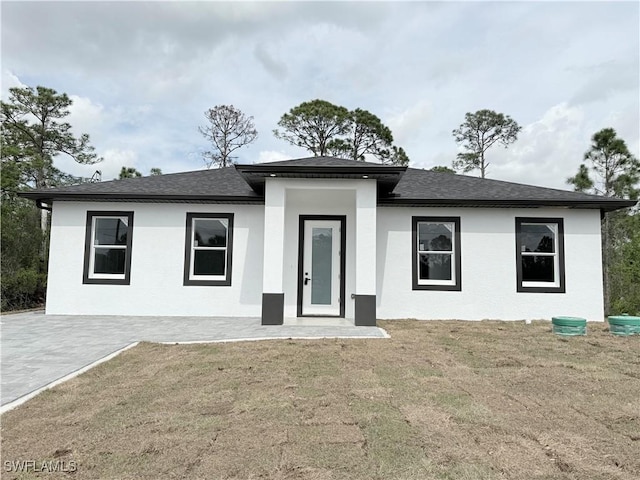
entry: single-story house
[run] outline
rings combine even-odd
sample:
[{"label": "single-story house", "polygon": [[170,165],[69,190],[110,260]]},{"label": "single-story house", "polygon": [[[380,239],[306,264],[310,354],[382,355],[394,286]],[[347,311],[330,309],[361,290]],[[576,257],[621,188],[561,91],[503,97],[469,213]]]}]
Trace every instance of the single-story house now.
[{"label": "single-story house", "polygon": [[23,193],[44,208],[52,207],[50,254],[46,314],[262,317],[263,324],[282,324],[285,318],[309,316],[352,318],[356,325],[374,325],[377,318],[457,319],[534,319],[566,314],[603,321],[603,295],[601,257],[601,214],[635,204],[629,201],[487,179],[327,157],[316,157],[199,171],[85,184]]}]

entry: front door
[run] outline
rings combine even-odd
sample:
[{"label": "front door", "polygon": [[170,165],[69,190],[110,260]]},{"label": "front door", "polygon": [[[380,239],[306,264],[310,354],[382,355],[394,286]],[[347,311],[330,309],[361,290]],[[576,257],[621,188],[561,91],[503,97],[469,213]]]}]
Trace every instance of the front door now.
[{"label": "front door", "polygon": [[300,216],[299,284],[298,293],[298,316],[333,316],[344,317],[344,267],[345,217],[311,216]]}]

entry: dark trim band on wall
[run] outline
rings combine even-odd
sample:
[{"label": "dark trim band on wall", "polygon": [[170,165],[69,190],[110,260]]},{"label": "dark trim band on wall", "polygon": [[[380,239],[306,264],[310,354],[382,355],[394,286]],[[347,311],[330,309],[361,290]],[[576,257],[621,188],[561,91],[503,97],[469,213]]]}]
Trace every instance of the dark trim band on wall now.
[{"label": "dark trim band on wall", "polygon": [[[564,245],[564,229],[563,218],[539,217],[515,217],[516,246],[516,254],[517,292],[522,293],[565,293],[565,268]],[[521,248],[522,244],[521,235],[521,227],[523,223],[546,224],[558,224],[558,230],[557,234],[558,238],[558,286],[543,286],[537,287],[527,286],[523,286],[523,277]]]},{"label": "dark trim band on wall", "polygon": [[[234,226],[234,213],[201,213],[187,212],[186,217],[185,240],[184,272],[183,285],[188,286],[230,286],[232,281],[233,234]],[[227,230],[227,237],[225,275],[225,279],[216,280],[194,279],[190,278],[191,260],[191,253],[193,249],[191,243],[193,219],[227,219],[228,223]]]},{"label": "dark trim band on wall", "polygon": [[355,326],[376,326],[376,295],[361,295],[355,294]]},{"label": "dark trim band on wall", "polygon": [[[84,262],[83,271],[83,284],[130,285],[132,249],[132,242],[134,221],[134,212],[130,211],[87,211],[86,221],[85,240]],[[125,267],[124,278],[90,278],[91,255],[93,254],[91,246],[93,230],[93,217],[127,217],[128,226],[126,250],[125,253]]]},{"label": "dark trim band on wall", "polygon": [[284,293],[263,293],[262,298],[262,306],[261,325],[282,325],[284,318]]},{"label": "dark trim band on wall", "polygon": [[340,239],[341,243],[340,254],[340,311],[339,318],[345,318],[345,297],[346,281],[345,277],[346,265],[346,215],[299,215],[298,258],[298,278],[297,301],[297,317],[305,316],[302,311],[303,296],[304,260],[304,223],[308,220],[320,220],[339,221],[341,233]]},{"label": "dark trim band on wall", "polygon": [[[417,216],[412,216],[412,228],[411,232],[412,236],[412,290],[419,290],[458,291],[462,291],[461,245],[461,234],[460,217],[447,217],[431,216],[427,217]],[[454,223],[454,252],[453,252],[455,264],[455,283],[452,285],[444,285],[432,284],[428,285],[419,283],[418,272],[418,224],[423,222],[436,223]]]}]

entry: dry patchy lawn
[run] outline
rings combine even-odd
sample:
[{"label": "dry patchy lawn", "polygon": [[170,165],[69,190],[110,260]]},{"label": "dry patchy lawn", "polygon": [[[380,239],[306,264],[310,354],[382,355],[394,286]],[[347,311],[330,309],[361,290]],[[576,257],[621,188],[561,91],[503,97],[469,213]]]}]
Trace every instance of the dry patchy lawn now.
[{"label": "dry patchy lawn", "polygon": [[[143,344],[2,416],[2,478],[147,479],[181,478],[246,479],[637,479],[640,475],[640,336],[619,338],[607,334],[605,325],[590,325],[588,337],[562,339],[550,333],[550,323],[480,323],[399,321],[382,323],[393,339],[300,341],[294,340],[182,346]],[[77,462],[76,473],[7,473],[6,462],[27,460]]]}]

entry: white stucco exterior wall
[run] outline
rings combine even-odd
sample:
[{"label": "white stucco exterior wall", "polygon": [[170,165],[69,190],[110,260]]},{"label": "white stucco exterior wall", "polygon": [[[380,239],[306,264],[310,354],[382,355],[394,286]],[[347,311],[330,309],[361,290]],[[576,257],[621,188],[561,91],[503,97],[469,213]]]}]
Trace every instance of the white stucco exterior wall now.
[{"label": "white stucco exterior wall", "polygon": [[[404,208],[378,207],[377,318],[458,319],[470,320],[493,319],[536,319],[562,315],[577,316],[593,321],[603,321],[603,296],[600,241],[600,215],[598,210],[576,210],[560,208],[520,209],[444,208]],[[462,292],[412,290],[411,263],[412,259],[411,216],[460,216],[461,226]],[[566,293],[517,293],[516,284],[515,217],[555,217],[564,219],[565,281]]]},{"label": "white stucco exterior wall", "polygon": [[356,252],[356,284],[355,293],[359,295],[376,295],[376,249],[377,235],[371,235],[371,232],[377,232],[377,193],[376,184],[372,182],[366,182],[358,190],[356,196]]},{"label": "white stucco exterior wall", "polygon": [[263,257],[264,261],[263,278],[263,293],[283,293],[284,244],[285,236],[285,205],[286,191],[282,182],[269,182],[268,188],[265,188],[264,229],[266,233],[264,237],[264,252]]},{"label": "white stucco exterior wall", "polygon": [[[260,316],[263,272],[264,206],[142,203],[55,202],[53,207],[46,314],[135,315]],[[88,210],[134,211],[134,220],[130,285],[110,285],[82,284],[83,272],[86,215]],[[232,286],[183,286],[186,212],[217,213],[234,213]]]},{"label": "white stucco exterior wall", "polygon": [[[272,186],[286,189],[284,244],[284,261],[283,276],[285,309],[284,314],[287,319],[297,317],[298,285],[298,255],[299,219],[300,215],[325,215],[346,216],[345,271],[345,318],[354,318],[354,301],[350,294],[369,292],[358,292],[356,283],[357,233],[357,196],[361,197],[360,201],[363,206],[369,208],[376,202],[376,180],[314,179],[275,179],[267,179],[267,189]],[[360,221],[364,227],[369,222],[368,232],[375,231],[376,215],[362,216]],[[375,281],[375,269],[369,268],[369,281]],[[373,247],[370,252],[375,252],[375,242],[370,241],[368,245]],[[364,249],[368,246],[366,242],[362,240]]]},{"label": "white stucco exterior wall", "polygon": [[[599,211],[556,208],[536,209],[426,208],[373,207],[375,200],[375,182],[358,180],[274,179],[284,211],[273,202],[274,215],[265,217],[265,206],[100,202],[55,202],[53,212],[47,302],[47,314],[133,315],[260,316],[264,279],[285,294],[285,317],[297,316],[298,253],[299,215],[346,215],[345,282],[345,317],[354,318],[354,302],[350,294],[377,295],[377,318],[460,319],[467,320],[545,318],[560,315],[580,316],[592,320],[603,320],[602,282]],[[566,293],[517,293],[516,285],[515,219],[519,217],[556,217],[564,219]],[[462,288],[460,292],[412,290],[411,216],[459,216],[461,224]],[[234,213],[232,286],[183,286],[186,212],[215,213]],[[82,284],[87,210],[134,211],[130,285],[86,285]],[[265,235],[265,226],[273,230],[272,244],[279,255],[265,255],[269,241]],[[367,255],[358,258],[357,251],[371,251],[373,244],[376,252],[373,261],[366,261]],[[263,264],[274,271],[273,278],[263,270]],[[280,264],[281,277],[276,276]]]}]

